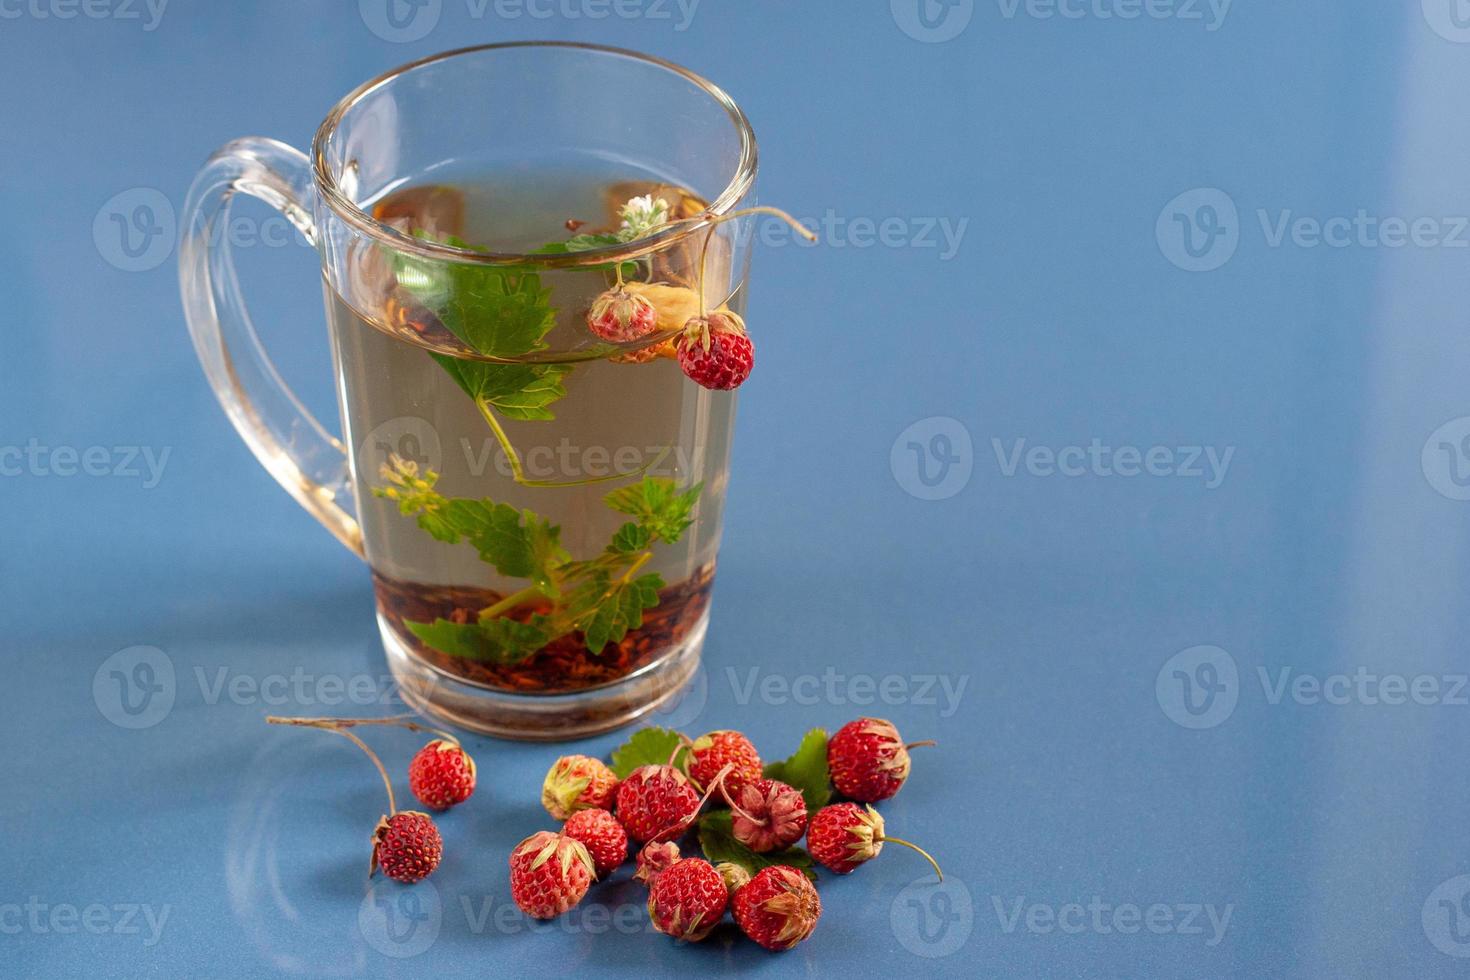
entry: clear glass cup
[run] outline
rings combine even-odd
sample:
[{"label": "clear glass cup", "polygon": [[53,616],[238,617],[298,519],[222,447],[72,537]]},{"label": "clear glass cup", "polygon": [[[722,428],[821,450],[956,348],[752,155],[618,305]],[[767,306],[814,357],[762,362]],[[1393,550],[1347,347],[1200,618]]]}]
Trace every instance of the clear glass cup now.
[{"label": "clear glass cup", "polygon": [[[272,139],[248,138],[226,144],[209,160],[191,188],[181,236],[180,287],[193,341],[209,381],[241,436],[282,486],[371,567],[387,661],[413,706],[470,729],[513,738],[556,739],[589,735],[633,721],[678,692],[699,666],[728,474],[735,394],[703,389],[681,375],[669,339],[700,308],[744,313],[751,219],[710,220],[753,205],[757,150],[747,118],[721,89],[683,68],[632,52],[581,44],[529,43],[468,48],[412,63],[364,84],[337,104],[316,132],[311,158]],[[343,431],[341,438],[308,413],[279,377],[251,325],[221,229],[238,190],[280,209],[319,250]],[[656,332],[632,340],[606,339],[588,329],[587,313],[597,296],[623,282],[651,301],[658,313]],[[642,194],[667,202],[670,220],[642,238],[567,248],[574,233],[617,236],[620,205]],[[547,214],[566,209],[567,229],[544,243]]]}]

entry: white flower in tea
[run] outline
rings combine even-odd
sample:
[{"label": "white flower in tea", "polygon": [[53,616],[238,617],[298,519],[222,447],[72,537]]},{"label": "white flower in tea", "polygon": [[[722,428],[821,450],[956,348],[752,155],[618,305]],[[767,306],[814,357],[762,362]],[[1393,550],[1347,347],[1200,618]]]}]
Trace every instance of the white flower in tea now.
[{"label": "white flower in tea", "polygon": [[645,236],[667,222],[669,211],[669,204],[662,198],[654,198],[651,194],[633,198],[626,203],[621,211],[622,222],[620,237],[630,240]]}]

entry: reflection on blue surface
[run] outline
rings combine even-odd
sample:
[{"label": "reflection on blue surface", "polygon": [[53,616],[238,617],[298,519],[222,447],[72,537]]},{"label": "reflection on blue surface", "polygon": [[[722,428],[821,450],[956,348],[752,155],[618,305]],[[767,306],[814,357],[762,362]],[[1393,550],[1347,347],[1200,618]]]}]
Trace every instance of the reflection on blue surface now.
[{"label": "reflection on blue surface", "polygon": [[[1454,0],[1382,5],[1173,3],[985,3],[896,0],[842,10],[772,3],[633,4],[598,20],[591,4],[290,4],[171,3],[64,18],[51,3],[0,6],[5,112],[5,354],[0,359],[1,644],[12,679],[0,942],[17,975],[421,975],[478,967],[509,975],[535,962],[647,977],[713,970],[894,976],[1462,976],[1470,951],[1470,784],[1456,758],[1470,731],[1465,643],[1470,552],[1470,329],[1470,138],[1460,106],[1470,81],[1470,21]],[[605,884],[567,921],[537,926],[508,905],[505,856],[544,821],[536,790],[557,749],[471,740],[487,779],[471,804],[441,820],[448,855],[428,888],[369,886],[366,839],[384,804],[369,767],[336,740],[265,729],[261,716],[393,711],[365,572],[261,472],[218,411],[186,344],[173,271],[173,214],[197,165],[226,138],[261,133],[304,146],[329,103],[360,81],[408,59],[465,43],[549,36],[624,44],[685,62],[731,89],[762,139],[764,196],[833,229],[818,250],[767,246],[756,261],[750,319],[763,358],[743,400],[725,545],[701,689],[669,712],[689,732],[739,725],[775,756],[811,727],[878,713],[915,738],[938,738],[884,818],[945,863],[942,890],[897,848],[848,878],[822,881],[825,916],[810,943],[773,957],[724,930],[698,949],[649,934],[638,884]],[[283,372],[322,417],[333,417],[313,253],[242,204],[241,279]],[[417,744],[385,736],[376,743],[399,772]]]}]

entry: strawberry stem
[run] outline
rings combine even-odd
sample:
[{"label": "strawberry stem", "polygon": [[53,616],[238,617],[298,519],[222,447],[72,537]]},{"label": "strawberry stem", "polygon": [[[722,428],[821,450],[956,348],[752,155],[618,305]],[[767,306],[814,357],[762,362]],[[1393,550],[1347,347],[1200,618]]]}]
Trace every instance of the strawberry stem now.
[{"label": "strawberry stem", "polygon": [[390,779],[381,761],[374,751],[355,734],[337,724],[329,723],[331,719],[294,719],[271,716],[266,719],[269,724],[295,725],[301,727],[312,727],[337,734],[352,741],[366,754],[377,770],[382,779],[388,796],[390,817],[397,813],[396,802]]},{"label": "strawberry stem", "polygon": [[760,819],[749,813],[737,804],[730,795],[722,780],[719,787],[722,797],[730,808],[732,812],[737,814],[759,826],[764,826],[768,821]]},{"label": "strawberry stem", "polygon": [[450,732],[422,724],[409,720],[411,716],[402,715],[381,718],[363,719],[337,718],[324,717],[316,718],[295,718],[279,716],[268,716],[267,723],[303,727],[328,728],[346,728],[371,725],[386,725],[403,728],[413,732],[433,734],[454,745],[460,745],[458,738]]},{"label": "strawberry stem", "polygon": [[539,586],[533,585],[520,590],[485,608],[478,614],[481,619],[493,618],[509,611],[531,600],[543,596]]},{"label": "strawberry stem", "polygon": [[561,488],[596,484],[640,476],[657,464],[662,459],[662,455],[632,471],[569,481],[554,481],[532,480],[526,477],[521,459],[488,402],[483,399],[475,399],[476,406],[507,458],[514,482],[520,486],[543,488]]},{"label": "strawberry stem", "polygon": [[931,747],[937,745],[937,741],[933,739],[926,739],[908,743],[904,746],[906,750],[918,747]]},{"label": "strawberry stem", "polygon": [[817,241],[817,235],[802,224],[788,212],[782,209],[770,206],[754,206],[719,215],[712,215],[707,212],[665,223],[661,228],[673,226],[684,223],[693,223],[706,221],[715,226],[730,220],[757,214],[762,214],[778,217],[789,225],[808,241]]},{"label": "strawberry stem", "polygon": [[[778,217],[789,225],[808,241],[817,241],[817,235],[808,229],[787,212],[781,209],[769,206],[755,206],[716,216],[705,214],[686,219],[680,221],[709,221],[710,227],[702,245],[699,263],[699,314],[702,319],[707,314],[705,287],[708,250],[718,225],[730,220],[757,214],[763,214]],[[709,350],[707,341],[704,349]],[[676,221],[669,224],[677,224],[682,222]]]},{"label": "strawberry stem", "polygon": [[692,750],[693,741],[688,736],[681,732],[676,732],[679,740],[668,760],[666,764],[674,768],[678,768],[688,776],[687,769],[688,759],[684,768],[679,767],[676,762],[679,758],[681,753],[688,749]]},{"label": "strawberry stem", "polygon": [[906,840],[899,838],[885,835],[881,838],[885,842],[895,843],[909,848],[919,853],[932,865],[941,883],[943,880],[943,873],[937,862],[927,851],[915,844]]},{"label": "strawberry stem", "polygon": [[734,768],[734,763],[726,763],[711,780],[700,803],[701,810],[714,793],[718,789],[728,802],[729,798],[725,791],[724,782],[725,778]]},{"label": "strawberry stem", "polygon": [[[711,797],[717,788],[723,790],[723,782],[725,777],[734,767],[734,763],[727,763],[716,775],[711,781],[709,786],[693,812],[693,815],[697,815]],[[682,825],[676,824],[661,832],[645,844],[661,841],[672,831],[677,831],[672,836],[678,836],[688,829],[689,823],[694,822],[691,815],[690,822]]]}]

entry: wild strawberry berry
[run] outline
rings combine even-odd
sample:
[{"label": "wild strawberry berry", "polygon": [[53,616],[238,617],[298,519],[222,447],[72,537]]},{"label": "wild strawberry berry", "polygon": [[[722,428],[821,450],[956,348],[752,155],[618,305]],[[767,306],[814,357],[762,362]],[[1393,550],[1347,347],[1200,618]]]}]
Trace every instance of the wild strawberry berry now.
[{"label": "wild strawberry berry", "polygon": [[843,726],[830,740],[828,746],[828,761],[832,782],[840,794],[853,800],[869,803],[888,799],[898,792],[910,773],[911,761],[908,748],[919,745],[932,745],[933,741],[917,742],[906,746],[893,724],[883,719],[859,718]]},{"label": "wild strawberry berry", "polygon": [[602,293],[594,301],[587,315],[587,323],[590,330],[602,339],[619,343],[633,341],[654,332],[658,324],[658,314],[653,304],[646,298],[620,287]]},{"label": "wild strawberry berry", "polygon": [[750,882],[752,876],[745,868],[740,865],[729,862],[723,862],[715,866],[726,886],[732,901],[736,892]]},{"label": "wild strawberry berry", "polygon": [[475,763],[459,744],[442,739],[435,739],[423,747],[412,759],[409,769],[409,785],[415,796],[426,806],[433,810],[444,810],[463,802],[473,794],[476,783]]},{"label": "wild strawberry berry", "polygon": [[807,832],[807,846],[814,860],[838,874],[848,874],[858,866],[881,853],[884,843],[890,841],[916,850],[933,865],[942,882],[943,876],[939,866],[927,852],[908,841],[887,836],[883,819],[872,806],[860,806],[854,803],[839,803],[822,808],[811,820]]},{"label": "wild strawberry berry", "polygon": [[730,312],[716,312],[704,317],[694,317],[689,320],[678,340],[676,350],[681,369],[692,380],[703,387],[716,390],[729,390],[739,387],[750,375],[753,368],[753,345],[739,316]]},{"label": "wild strawberry berry", "polygon": [[762,778],[746,784],[738,796],[730,794],[733,836],[758,854],[789,847],[801,838],[806,831],[808,815],[802,792],[780,781]]},{"label": "wild strawberry berry", "polygon": [[543,784],[542,803],[556,820],[566,820],[576,811],[590,808],[611,809],[620,780],[601,760],[582,755],[570,755],[559,758],[548,771]]},{"label": "wild strawberry berry", "polygon": [[791,948],[810,936],[821,914],[821,903],[816,890],[806,876],[794,868],[782,865],[765,868],[735,893],[731,908],[736,922],[744,933],[765,948],[778,951]]},{"label": "wild strawberry berry", "polygon": [[721,875],[709,862],[699,858],[685,858],[657,876],[652,883],[647,907],[652,923],[657,930],[678,940],[697,942],[706,938],[723,916],[729,901],[727,886]]},{"label": "wild strawberry berry", "polygon": [[634,879],[650,885],[659,874],[671,867],[680,860],[680,850],[677,844],[670,841],[647,843],[638,853],[636,859],[637,869],[634,874]]},{"label": "wild strawberry berry", "polygon": [[589,809],[575,812],[562,828],[565,835],[581,842],[587,849],[593,860],[597,877],[604,878],[622,864],[627,859],[628,839],[623,827],[610,812],[602,809]]},{"label": "wild strawberry berry", "polygon": [[700,798],[683,773],[669,765],[647,765],[635,769],[618,787],[616,815],[631,838],[640,842],[669,839],[679,836],[688,828],[697,814],[701,804]]},{"label": "wild strawberry berry", "polygon": [[373,865],[390,878],[406,884],[411,884],[423,879],[435,870],[442,857],[442,837],[428,814],[415,811],[400,811],[382,819],[376,827],[373,837]]},{"label": "wild strawberry berry", "polygon": [[740,791],[747,782],[762,778],[763,768],[758,752],[746,736],[736,731],[714,731],[701,736],[691,744],[688,774],[700,787],[707,787],[719,771],[727,765],[733,766],[724,781],[725,788],[731,797],[738,799]]},{"label": "wild strawberry berry", "polygon": [[533,918],[550,919],[567,911],[577,905],[587,892],[595,871],[593,861],[587,849],[581,842],[563,834],[541,831],[523,840],[512,852],[509,863],[512,899],[521,910]]}]

